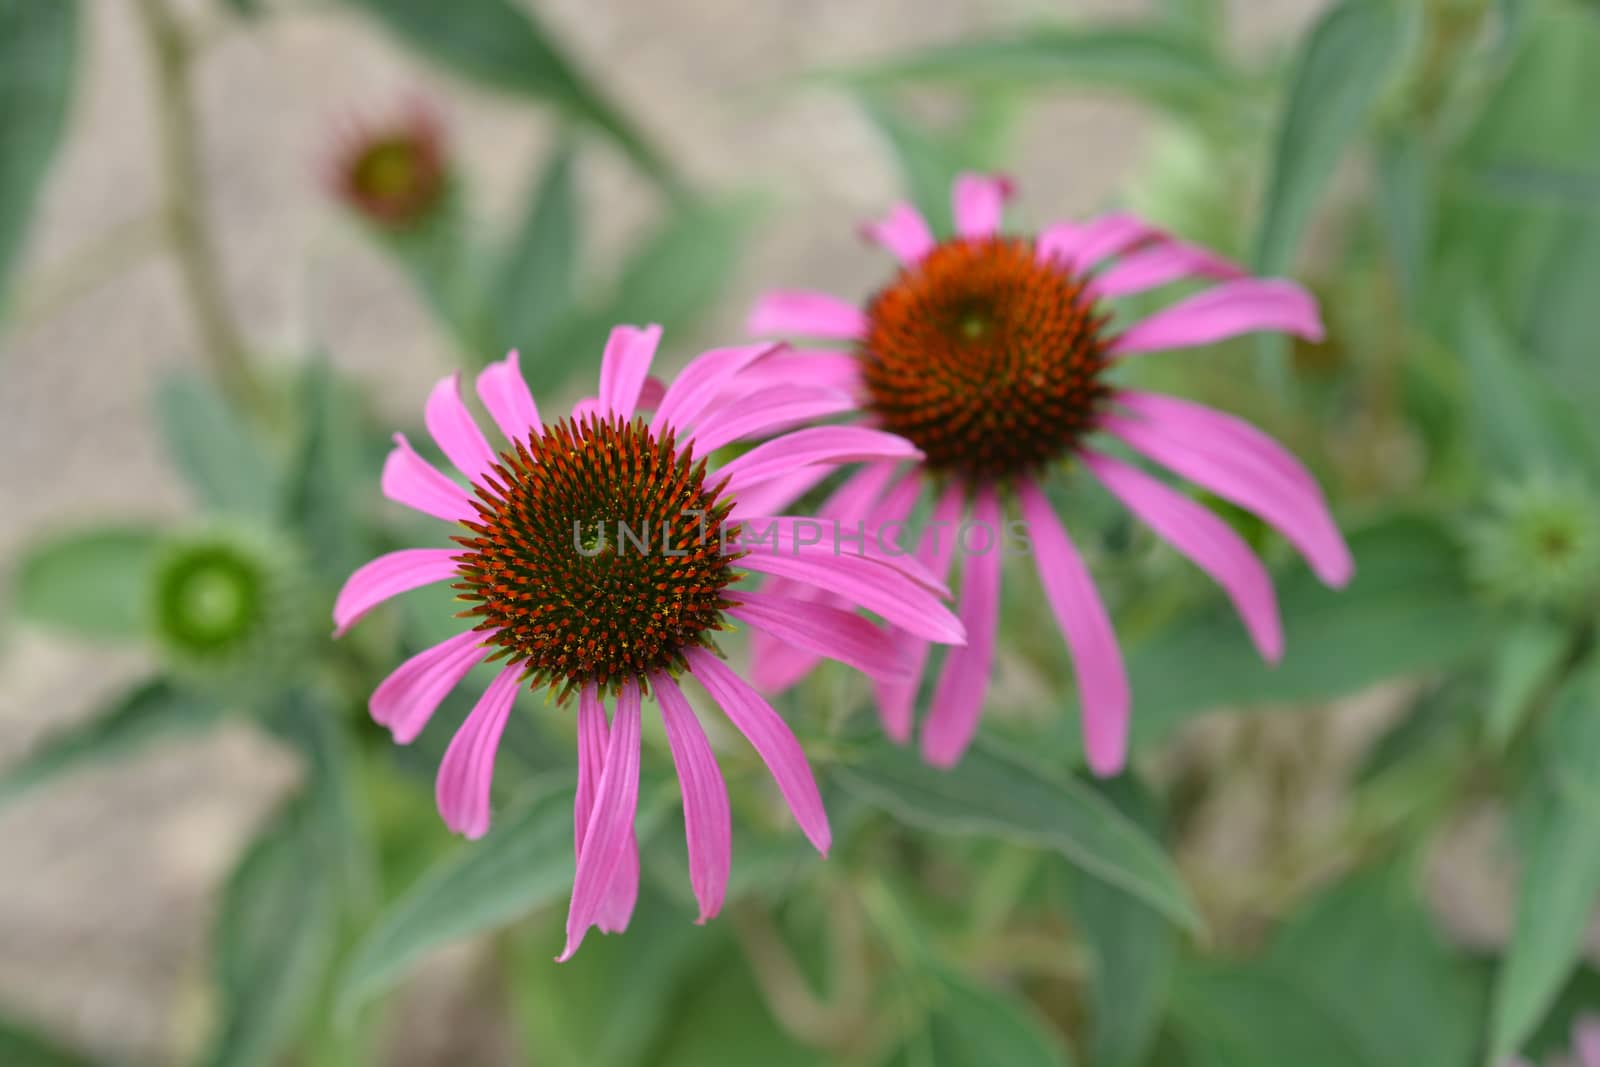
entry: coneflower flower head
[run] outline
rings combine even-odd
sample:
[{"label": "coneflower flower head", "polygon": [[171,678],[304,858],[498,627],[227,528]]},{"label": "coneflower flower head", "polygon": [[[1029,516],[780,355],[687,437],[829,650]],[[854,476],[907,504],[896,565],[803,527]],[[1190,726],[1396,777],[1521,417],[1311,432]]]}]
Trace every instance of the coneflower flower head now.
[{"label": "coneflower flower head", "polygon": [[1488,512],[1473,521],[1467,532],[1469,572],[1488,597],[1522,607],[1560,612],[1592,610],[1600,590],[1600,503],[1580,480],[1540,475],[1523,482],[1501,484],[1490,491]]},{"label": "coneflower flower head", "polygon": [[450,178],[441,121],[430,107],[417,101],[386,126],[361,126],[345,136],[333,165],[331,184],[337,196],[354,212],[385,230],[406,230],[431,217],[446,197]]}]

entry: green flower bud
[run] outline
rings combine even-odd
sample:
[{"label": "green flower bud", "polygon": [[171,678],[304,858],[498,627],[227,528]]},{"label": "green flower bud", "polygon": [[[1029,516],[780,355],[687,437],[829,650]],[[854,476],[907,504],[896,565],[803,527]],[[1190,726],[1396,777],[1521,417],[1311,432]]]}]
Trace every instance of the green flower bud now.
[{"label": "green flower bud", "polygon": [[1491,598],[1520,606],[1568,613],[1589,611],[1600,591],[1600,503],[1580,481],[1546,477],[1519,484],[1504,484],[1490,493],[1488,513],[1472,523],[1467,533],[1469,570],[1474,579]]}]

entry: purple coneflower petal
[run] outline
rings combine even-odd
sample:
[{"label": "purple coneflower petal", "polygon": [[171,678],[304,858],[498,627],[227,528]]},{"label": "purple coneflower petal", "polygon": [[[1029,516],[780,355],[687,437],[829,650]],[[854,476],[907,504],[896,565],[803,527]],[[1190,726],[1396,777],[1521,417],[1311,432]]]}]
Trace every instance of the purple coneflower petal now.
[{"label": "purple coneflower petal", "polygon": [[684,652],[690,670],[761,757],[804,833],[818,851],[826,855],[831,845],[831,832],[814,777],[801,747],[789,727],[769,704],[715,655],[701,648],[693,647]]},{"label": "purple coneflower petal", "polygon": [[[736,499],[730,518],[740,521],[758,520],[784,510],[836,470],[833,466],[819,464],[800,468],[790,473],[741,492]],[[715,476],[707,481],[716,481]]]},{"label": "purple coneflower petal", "polygon": [[910,204],[903,201],[895,204],[883,219],[863,225],[862,230],[863,235],[892,253],[906,266],[915,265],[936,243],[925,218]]},{"label": "purple coneflower petal", "polygon": [[[590,684],[580,693],[578,731],[578,778],[574,804],[574,855],[581,858],[584,837],[593,811],[595,795],[603,772],[609,731],[606,720],[606,711],[594,686]],[[631,837],[595,922],[603,932],[618,932],[626,927],[636,898],[638,877],[637,835]]]},{"label": "purple coneflower petal", "polygon": [[569,960],[606,905],[620,874],[624,874],[630,848],[634,842],[633,827],[637,804],[640,754],[641,709],[637,682],[628,681],[619,698],[588,823],[578,855],[572,895],[566,929],[566,945],[557,962]]},{"label": "purple coneflower petal", "polygon": [[636,407],[640,411],[654,412],[665,397],[667,385],[658,377],[650,374],[645,380],[640,390]]},{"label": "purple coneflower petal", "polygon": [[836,464],[890,460],[921,459],[923,454],[904,438],[878,430],[855,426],[823,426],[799,430],[758,446],[719,469],[716,477],[727,479],[730,492],[737,493],[766,481],[792,474],[796,468],[821,464]]},{"label": "purple coneflower petal", "polygon": [[1091,769],[1100,776],[1117,775],[1126,763],[1131,693],[1120,648],[1100,596],[1075,546],[1041,491],[1030,479],[1019,479],[1018,492],[1023,515],[1032,538],[1040,580],[1071,653],[1079,688],[1086,752]]},{"label": "purple coneflower petal", "polygon": [[369,700],[369,711],[374,721],[388,728],[398,744],[409,744],[423,730],[442,701],[484,656],[486,634],[470,630],[413,655],[398,667],[374,690]]},{"label": "purple coneflower petal", "polygon": [[771,435],[817,419],[847,411],[854,407],[855,401],[850,395],[836,390],[800,387],[790,384],[755,391],[702,421],[693,433],[695,452],[704,455],[742,438]]},{"label": "purple coneflower petal", "polygon": [[1134,216],[1123,214],[1111,214],[1096,218],[1078,227],[1074,240],[1066,251],[1064,266],[1073,273],[1087,273],[1103,260],[1122,253],[1140,243],[1165,237],[1160,231]]},{"label": "purple coneflower petal", "polygon": [[682,794],[691,884],[700,908],[697,923],[704,923],[720,913],[729,877],[732,851],[730,805],[723,777],[700,723],[675,681],[663,671],[650,676],[662,712],[666,732]]},{"label": "purple coneflower petal", "polygon": [[970,174],[959,175],[954,184],[952,195],[952,207],[956,230],[960,236],[967,238],[988,237],[998,232],[1001,226],[1004,205],[1014,192],[1014,184],[1006,177]]},{"label": "purple coneflower petal", "polygon": [[1289,482],[1326,505],[1320,486],[1304,465],[1273,438],[1245,420],[1210,407],[1166,395],[1119,389],[1114,400],[1117,407],[1140,416],[1164,429],[1168,435],[1195,442],[1208,450],[1223,451],[1267,465],[1281,478]]},{"label": "purple coneflower petal", "polygon": [[416,453],[403,434],[396,433],[392,436],[396,446],[386,457],[380,481],[381,491],[389,499],[450,523],[477,517],[467,491]]},{"label": "purple coneflower petal", "polygon": [[909,554],[886,548],[889,537],[881,527],[858,518],[854,523],[828,517],[779,516],[751,519],[747,524],[740,545],[755,551],[771,551],[793,556],[804,554],[823,556],[854,555],[877,561],[898,571],[938,596],[948,598],[951,592],[943,580],[931,574],[926,566]]},{"label": "purple coneflower petal", "polygon": [[861,399],[866,393],[860,370],[860,361],[854,354],[824,349],[797,349],[762,361],[744,372],[739,381],[741,387],[763,387],[779,385],[802,385],[839,391]]},{"label": "purple coneflower petal", "polygon": [[1049,263],[1053,261],[1064,267],[1070,262],[1074,251],[1081,242],[1083,227],[1078,224],[1070,222],[1059,222],[1048,226],[1039,232],[1035,240],[1035,259],[1041,263]]},{"label": "purple coneflower petal", "polygon": [[1150,290],[1177,280],[1197,277],[1224,280],[1247,277],[1247,272],[1236,264],[1202,247],[1169,239],[1122,259],[1091,280],[1087,288],[1088,295],[1095,299],[1120,297]]},{"label": "purple coneflower petal", "polygon": [[645,327],[617,326],[611,331],[602,358],[598,399],[600,414],[614,415],[626,420],[633,417],[663,330],[658,324]]},{"label": "purple coneflower petal", "polygon": [[935,594],[903,572],[866,557],[834,554],[830,546],[811,546],[795,554],[753,552],[738,561],[742,569],[789,578],[832,592],[847,602],[877,613],[890,623],[921,638],[948,644],[962,644],[966,637],[959,621]]},{"label": "purple coneflower petal", "polygon": [[492,363],[481,372],[476,381],[476,392],[504,436],[513,443],[526,442],[530,434],[542,434],[543,428],[536,404],[520,371],[518,350],[512,349],[503,360]]},{"label": "purple coneflower petal", "polygon": [[867,318],[857,307],[829,294],[804,290],[776,290],[763,294],[757,301],[747,321],[748,332],[761,335],[786,334],[844,340],[855,340],[864,336],[867,329]]},{"label": "purple coneflower petal", "polygon": [[988,529],[991,540],[985,550],[964,555],[960,617],[968,636],[968,645],[952,649],[945,659],[923,730],[922,752],[930,764],[945,767],[953,766],[965,752],[976,732],[993,663],[999,609],[1002,563],[1001,512],[993,486],[983,485],[977,492],[973,516],[980,526]]},{"label": "purple coneflower petal", "polygon": [[416,588],[453,577],[456,573],[453,549],[404,549],[386,554],[368,562],[351,575],[338,594],[333,611],[333,618],[336,624],[335,636],[340,636],[368,611],[389,598]]},{"label": "purple coneflower petal", "polygon": [[460,375],[459,371],[440,380],[429,395],[424,408],[425,425],[439,447],[456,467],[471,480],[479,481],[496,459],[480,429],[468,411],[460,396]]},{"label": "purple coneflower petal", "polygon": [[740,603],[727,609],[727,614],[768,632],[784,643],[849,665],[872,677],[904,679],[909,668],[891,635],[852,612],[828,605],[780,595],[739,590],[732,594]]},{"label": "purple coneflower petal", "polygon": [[455,734],[440,765],[436,786],[436,802],[443,820],[450,829],[470,839],[480,838],[487,832],[490,822],[490,796],[497,748],[524,671],[519,664],[503,669],[491,683]]},{"label": "purple coneflower petal", "polygon": [[[640,876],[640,863],[636,829],[630,817],[616,868],[595,918],[595,925],[604,933],[622,933],[629,924],[637,899]],[[639,719],[642,715],[642,697],[639,685],[632,681],[625,683],[618,697],[617,716],[630,715]]]},{"label": "purple coneflower petal", "polygon": [[1294,545],[1324,584],[1340,588],[1352,577],[1354,565],[1348,549],[1320,494],[1306,489],[1298,479],[1287,478],[1277,462],[1256,451],[1245,451],[1235,442],[1222,443],[1221,439],[1182,438],[1159,423],[1141,423],[1117,415],[1101,421],[1101,428],[1119,438],[1139,453],[1252,513],[1276,528]]},{"label": "purple coneflower petal", "polygon": [[1579,1018],[1574,1027],[1574,1045],[1582,1067],[1600,1067],[1600,1017],[1588,1015]]},{"label": "purple coneflower petal", "polygon": [[1085,450],[1079,456],[1102,483],[1160,536],[1207,573],[1224,589],[1236,608],[1260,654],[1270,662],[1277,662],[1283,654],[1283,633],[1274,590],[1268,571],[1240,536],[1228,524],[1210,510],[1137,469],[1112,458]]},{"label": "purple coneflower petal", "polygon": [[1299,286],[1281,279],[1244,278],[1230,281],[1190,297],[1131,326],[1107,347],[1111,354],[1124,355],[1205,345],[1248,333],[1267,331],[1287,332],[1312,341],[1321,341],[1323,329],[1315,300]]},{"label": "purple coneflower petal", "polygon": [[785,348],[782,343],[763,342],[757,344],[715,349],[703,352],[690,361],[667,388],[655,411],[653,425],[659,428],[671,427],[681,431],[691,426],[735,377],[752,364]]}]

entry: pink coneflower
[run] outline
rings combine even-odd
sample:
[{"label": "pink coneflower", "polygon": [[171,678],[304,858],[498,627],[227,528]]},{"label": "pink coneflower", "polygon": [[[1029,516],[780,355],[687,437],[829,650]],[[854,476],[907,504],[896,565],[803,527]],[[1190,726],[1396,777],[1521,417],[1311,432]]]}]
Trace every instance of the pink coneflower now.
[{"label": "pink coneflower", "polygon": [[[1600,1067],[1600,1016],[1584,1015],[1575,1022],[1572,1033],[1573,1046],[1570,1057],[1551,1062],[1550,1067]],[[1505,1063],[1504,1067],[1532,1067],[1531,1062],[1521,1057],[1515,1057]]]},{"label": "pink coneflower", "polygon": [[[921,735],[924,756],[939,766],[957,762],[975,734],[994,655],[1000,587],[999,525],[1010,502],[1027,525],[1039,578],[1075,662],[1088,763],[1099,774],[1116,774],[1126,760],[1130,697],[1122,656],[1105,610],[1077,549],[1039,486],[1042,477],[1075,458],[1130,510],[1215,579],[1231,597],[1262,656],[1274,662],[1282,655],[1282,635],[1273,588],[1264,567],[1222,518],[1141,470],[1090,445],[1101,434],[1265,519],[1288,537],[1326,584],[1340,587],[1352,576],[1352,560],[1317,485],[1295,458],[1255,428],[1229,415],[1179,399],[1119,388],[1109,378],[1117,361],[1144,352],[1203,345],[1254,331],[1283,331],[1314,340],[1323,336],[1315,301],[1290,281],[1254,279],[1232,263],[1123,214],[1049,226],[1034,237],[1001,235],[1002,208],[1012,189],[1004,179],[967,175],[954,184],[957,237],[940,243],[914,208],[902,203],[863,233],[901,260],[901,271],[861,308],[821,292],[777,291],[760,298],[749,320],[752,332],[836,341],[840,350],[794,354],[774,363],[786,381],[851,392],[869,424],[908,438],[925,456],[912,466],[885,460],[861,468],[821,509],[824,517],[881,527],[904,520],[924,495],[932,494],[934,520],[956,524],[966,517],[987,527],[989,550],[966,553],[960,611],[970,643],[947,654]],[[1113,329],[1107,301],[1183,279],[1216,283],[1131,326]],[[754,678],[766,689],[783,688],[811,669],[814,655],[758,638]],[[898,741],[910,737],[917,682],[878,681],[877,702],[887,732]],[[949,572],[954,538],[922,537],[915,557],[938,577]],[[919,668],[928,655],[927,643],[908,633],[902,643]]]},{"label": "pink coneflower", "polygon": [[415,226],[434,212],[445,196],[449,180],[442,123],[430,105],[415,100],[389,124],[376,128],[361,124],[344,135],[329,177],[330,187],[350,209],[383,229],[402,230]]},{"label": "pink coneflower", "polygon": [[732,834],[727,793],[710,746],[679,684],[691,674],[756,749],[809,840],[826,854],[831,834],[814,779],[795,736],[771,706],[720,658],[712,635],[737,619],[792,645],[887,678],[907,675],[893,636],[846,608],[748,589],[750,571],[826,587],[846,604],[864,608],[928,641],[960,641],[962,627],[940,598],[949,594],[913,564],[803,542],[791,519],[764,520],[772,534],[759,544],[726,552],[722,542],[744,523],[786,503],[786,474],[807,466],[917,459],[921,454],[899,437],[860,427],[819,427],[780,435],[711,472],[705,456],[735,439],[767,435],[850,404],[850,398],[822,388],[746,389],[744,372],[780,346],[757,345],[708,351],[692,361],[668,388],[648,377],[661,329],[616,328],[605,349],[598,393],[558,423],[543,423],[513,353],[478,376],[477,393],[508,443],[496,451],[460,399],[458,374],[439,381],[423,410],[428,431],[471,486],[465,487],[423,460],[399,434],[384,468],[381,488],[389,498],[457,526],[457,548],[402,549],[369,562],[348,579],[333,609],[338,635],[383,600],[432,582],[453,581],[467,607],[468,629],[402,663],[371,695],[370,714],[404,744],[417,737],[443,698],[480,662],[498,662],[500,670],[453,738],[439,769],[436,801],[447,826],[474,839],[488,831],[495,751],[515,697],[524,684],[577,698],[578,780],[574,815],[577,864],[564,955],[570,957],[592,924],[610,933],[626,927],[637,891],[638,859],[633,829],[638,783],[642,700],[651,694],[659,704],[682,789],[692,884],[704,922],[721,907],[729,871]]}]

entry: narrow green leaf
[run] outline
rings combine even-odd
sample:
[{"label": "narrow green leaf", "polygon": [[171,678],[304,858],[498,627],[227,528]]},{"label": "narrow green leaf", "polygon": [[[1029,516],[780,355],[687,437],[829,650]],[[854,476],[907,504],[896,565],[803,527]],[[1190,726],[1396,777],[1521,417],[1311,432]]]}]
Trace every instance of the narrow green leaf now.
[{"label": "narrow green leaf", "polygon": [[559,898],[570,886],[572,875],[572,799],[569,779],[559,775],[544,779],[529,797],[497,817],[493,830],[481,841],[461,847],[380,916],[355,951],[340,986],[341,1012],[352,1011],[393,984],[422,956],[445,943],[503,924]]},{"label": "narrow green leaf", "polygon": [[837,766],[832,774],[841,786],[862,801],[886,810],[908,824],[937,832],[991,836],[1056,851],[1085,872],[1145,902],[1175,922],[1196,930],[1202,925],[1180,876],[1158,844],[1091,788],[1067,776],[1048,775],[1019,758],[981,741],[955,769],[930,768],[912,751],[884,742],[866,747],[858,761]]},{"label": "narrow green leaf", "polygon": [[670,187],[677,181],[664,159],[591,80],[586,79],[527,7],[505,0],[460,0],[444,5],[432,0],[344,0],[371,13],[402,41],[427,57],[465,77],[497,89],[552,104],[610,136],[646,173]]},{"label": "narrow green leaf", "polygon": [[87,722],[49,737],[18,763],[0,772],[0,802],[70,771],[133,752],[153,741],[173,735],[207,729],[216,722],[226,708],[218,698],[185,690],[161,678],[138,685],[92,716]]},{"label": "narrow green leaf", "polygon": [[92,1061],[68,1051],[38,1035],[7,1020],[0,1018],[0,1063],[8,1067],[91,1067]]},{"label": "narrow green leaf", "polygon": [[[815,1067],[823,1061],[817,1051],[800,1044],[775,1021],[743,953],[725,939],[726,919],[707,928],[710,936],[720,939],[723,951],[681,985],[681,996],[665,1034],[650,1054],[635,1061],[636,1067],[709,1067],[713,1065],[776,1067]],[[587,1062],[598,1065],[601,1061],[593,1059]]]},{"label": "narrow green leaf", "polygon": [[3,309],[7,282],[21,250],[42,183],[65,128],[78,49],[80,6],[77,0],[0,0],[0,313]]},{"label": "narrow green leaf", "polygon": [[1261,968],[1193,966],[1182,971],[1173,989],[1170,1023],[1187,1053],[1186,1067],[1380,1067],[1362,1051],[1353,1034],[1315,1000],[1279,974]]},{"label": "narrow green leaf", "polygon": [[1566,628],[1546,619],[1535,618],[1518,621],[1498,643],[1492,657],[1486,724],[1487,740],[1501,750],[1508,744],[1531,710],[1536,696],[1550,682],[1572,645],[1572,638]]},{"label": "narrow green leaf", "polygon": [[288,524],[300,530],[306,544],[312,547],[311,563],[323,577],[339,583],[374,554],[357,504],[382,470],[371,463],[369,443],[363,432],[366,425],[358,396],[338,379],[325,355],[317,355],[306,365],[299,392],[300,444],[289,472],[284,511]]},{"label": "narrow green leaf", "polygon": [[1377,202],[1384,237],[1388,244],[1406,305],[1414,315],[1421,306],[1433,236],[1433,214],[1436,209],[1432,186],[1433,161],[1428,156],[1425,138],[1412,128],[1388,132],[1377,144]]},{"label": "narrow green leaf", "polygon": [[574,176],[575,148],[569,141],[559,146],[542,171],[528,199],[528,209],[516,237],[503,252],[492,310],[493,326],[498,342],[495,350],[522,347],[545,335],[573,305],[580,234],[580,220]]},{"label": "narrow green leaf", "polygon": [[1255,260],[1261,274],[1279,274],[1290,270],[1303,233],[1322,191],[1345,150],[1357,134],[1401,54],[1406,21],[1400,6],[1392,0],[1343,0],[1316,24],[1304,41],[1296,63],[1288,104],[1280,123]]},{"label": "narrow green leaf", "polygon": [[910,1038],[906,1047],[889,1061],[890,1067],[1011,1067],[1067,1067],[1070,1061],[1063,1047],[1019,997],[972,981],[955,971],[940,970],[933,988],[926,1029]]},{"label": "narrow green leaf", "polygon": [[202,504],[216,511],[269,520],[277,515],[279,499],[279,476],[263,445],[252,433],[246,418],[231,408],[205,379],[182,373],[169,376],[156,388],[155,413],[169,453]]},{"label": "narrow green leaf", "polygon": [[254,845],[229,881],[216,933],[216,963],[221,1025],[203,1062],[208,1067],[267,1067],[275,1062],[309,1016],[336,943],[336,895],[333,882],[317,848],[313,815],[298,801],[292,802],[271,829]]},{"label": "narrow green leaf", "polygon": [[1559,693],[1541,736],[1541,759],[1526,787],[1527,818],[1519,821],[1523,858],[1512,942],[1497,976],[1490,1030],[1491,1059],[1497,1062],[1517,1050],[1543,1019],[1579,962],[1585,934],[1600,895],[1600,793],[1593,784],[1593,768],[1600,764],[1600,666],[1591,665],[1570,679]]},{"label": "narrow green leaf", "polygon": [[22,550],[13,581],[13,597],[16,610],[24,620],[95,638],[136,638],[147,624],[150,569],[160,538],[154,527],[101,527],[54,538]]}]

